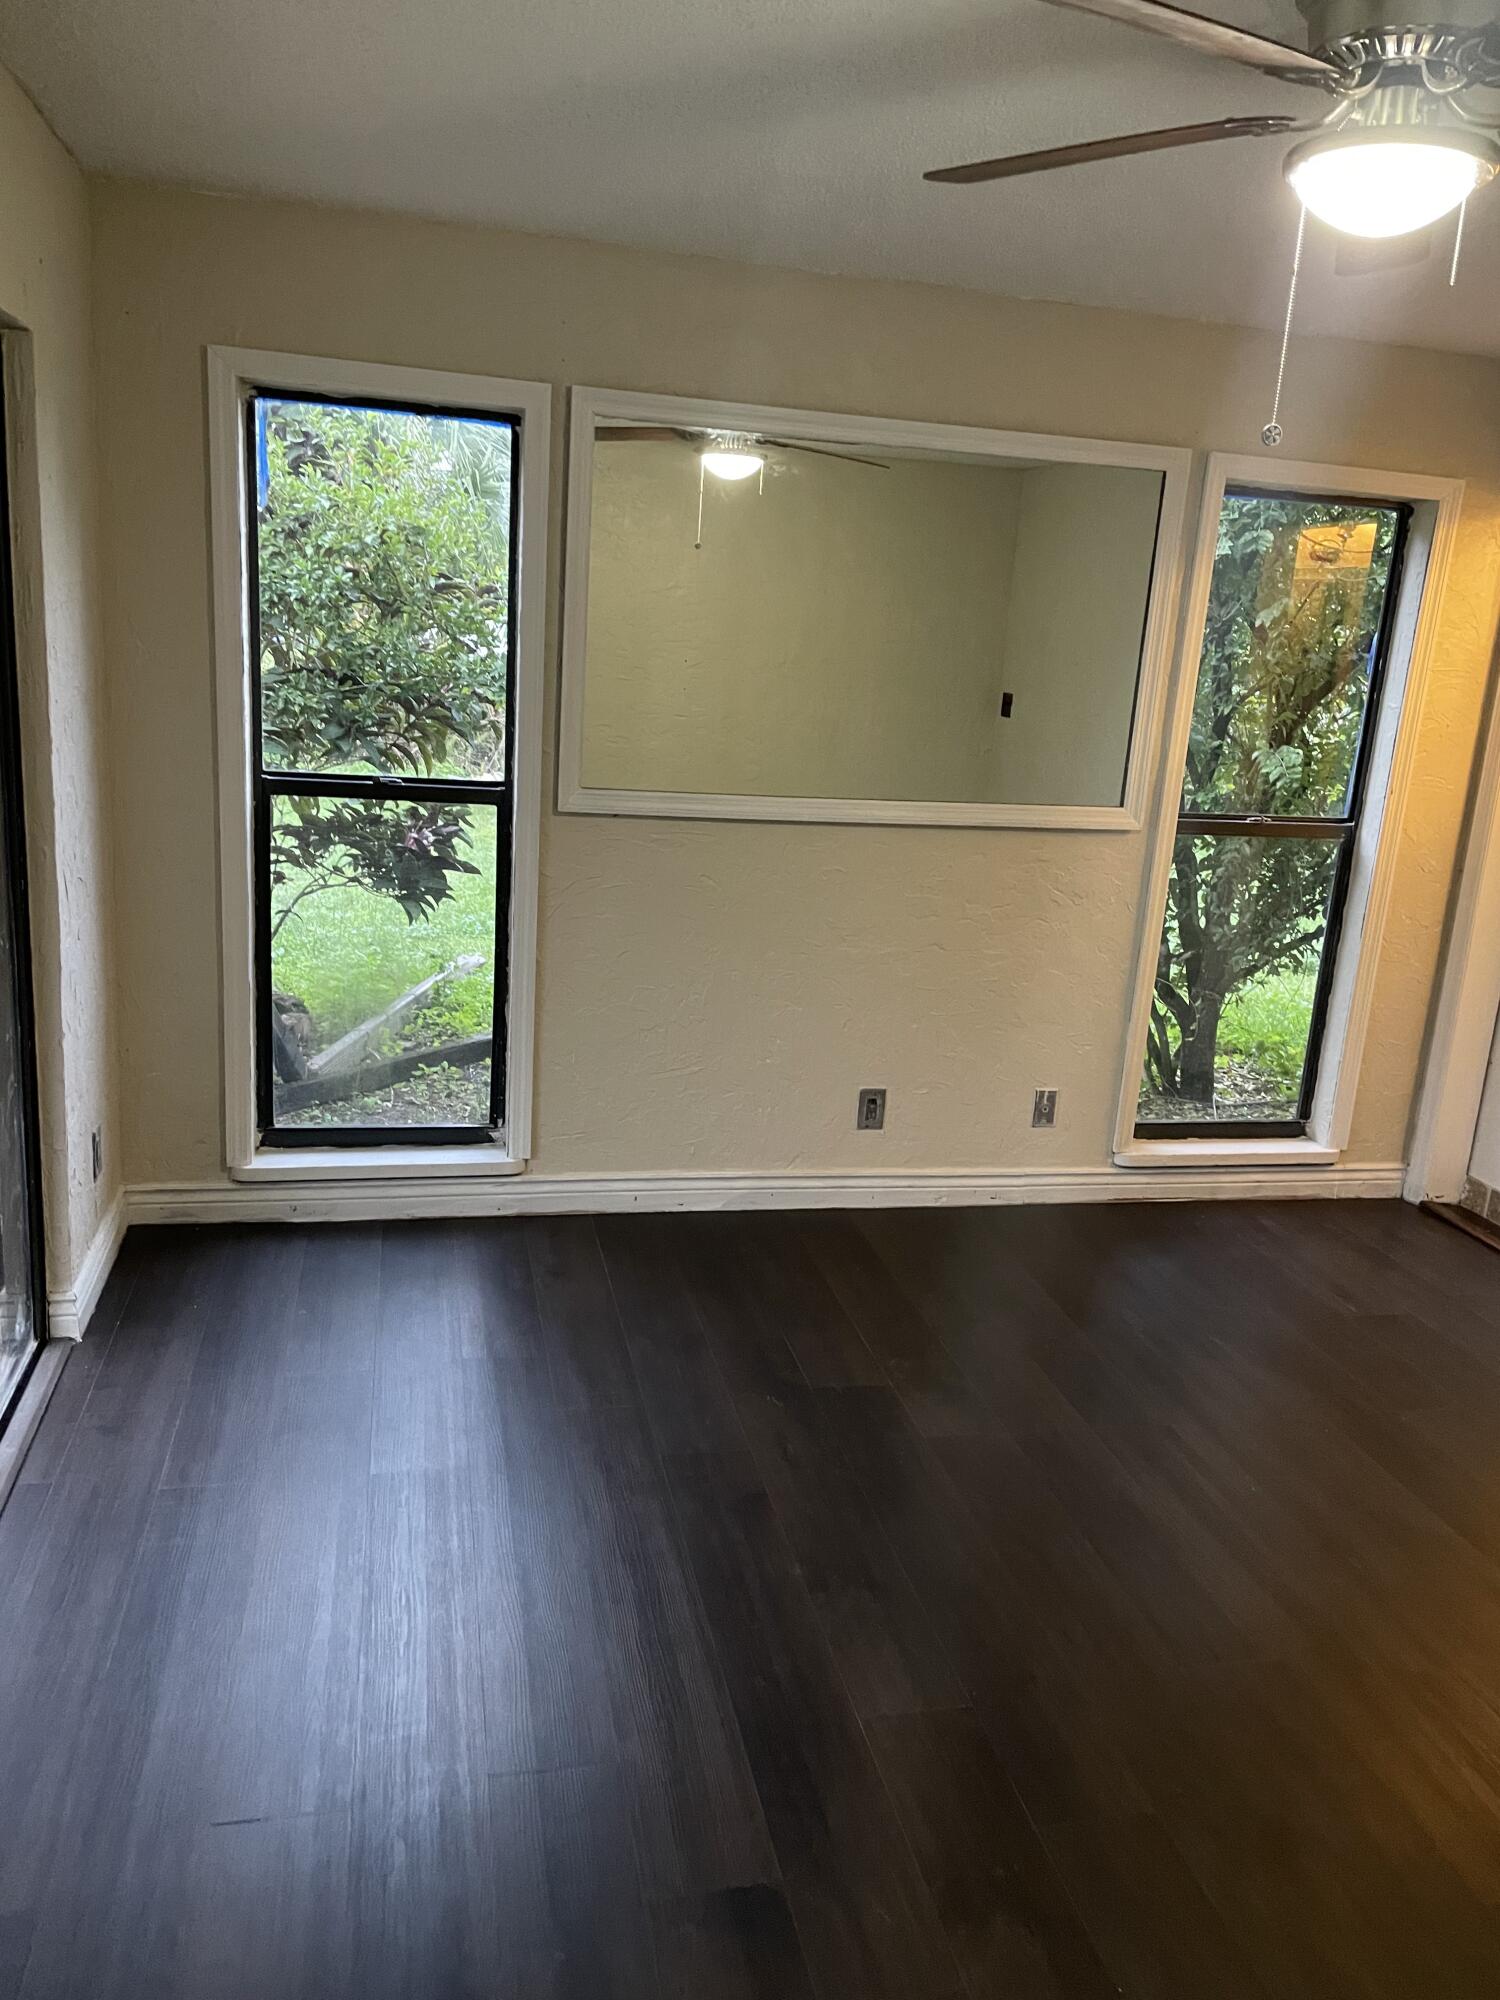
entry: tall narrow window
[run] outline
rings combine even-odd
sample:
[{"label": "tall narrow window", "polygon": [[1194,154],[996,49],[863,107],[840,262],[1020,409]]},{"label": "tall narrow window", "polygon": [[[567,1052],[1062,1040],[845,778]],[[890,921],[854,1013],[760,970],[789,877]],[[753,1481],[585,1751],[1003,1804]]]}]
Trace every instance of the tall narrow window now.
[{"label": "tall narrow window", "polygon": [[263,1144],[482,1142],[501,1121],[512,766],[513,565],[518,433],[513,421],[453,412],[256,393],[248,399],[245,443],[251,508],[250,586],[256,919],[257,1113]]},{"label": "tall narrow window", "polygon": [[1311,1113],[1327,1004],[1359,820],[1369,779],[1371,721],[1377,709],[1410,510],[1404,506],[1231,488],[1223,501],[1135,1128],[1138,1137],[1301,1135]]}]

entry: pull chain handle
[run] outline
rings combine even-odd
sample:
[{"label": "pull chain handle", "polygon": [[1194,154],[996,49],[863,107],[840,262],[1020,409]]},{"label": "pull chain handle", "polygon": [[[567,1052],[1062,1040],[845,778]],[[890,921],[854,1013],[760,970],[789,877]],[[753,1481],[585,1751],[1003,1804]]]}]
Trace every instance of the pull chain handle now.
[{"label": "pull chain handle", "polygon": [[1267,448],[1275,448],[1282,443],[1284,433],[1279,419],[1306,227],[1307,211],[1305,205],[1300,209],[1271,418],[1261,432],[1261,441]]}]

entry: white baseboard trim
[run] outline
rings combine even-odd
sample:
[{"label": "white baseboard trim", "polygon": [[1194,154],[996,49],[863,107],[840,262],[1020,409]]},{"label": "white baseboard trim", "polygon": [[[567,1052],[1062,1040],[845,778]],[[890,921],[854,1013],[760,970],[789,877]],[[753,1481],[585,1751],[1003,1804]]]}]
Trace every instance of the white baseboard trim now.
[{"label": "white baseboard trim", "polygon": [[126,1190],[117,1193],[98,1225],[70,1288],[50,1291],[48,1303],[49,1334],[52,1339],[77,1341],[83,1336],[116,1257],[130,1216]]},{"label": "white baseboard trim", "polygon": [[1260,1200],[1278,1198],[1397,1198],[1402,1192],[1404,1167],[1391,1164],[1310,1167],[1175,1169],[1068,1168],[1032,1171],[847,1174],[700,1173],[675,1175],[527,1176],[510,1179],[291,1185],[218,1182],[140,1185],[125,1190],[126,1216],[133,1225],[255,1220],[313,1222],[551,1213],[647,1211],[945,1206],[1150,1200]]}]

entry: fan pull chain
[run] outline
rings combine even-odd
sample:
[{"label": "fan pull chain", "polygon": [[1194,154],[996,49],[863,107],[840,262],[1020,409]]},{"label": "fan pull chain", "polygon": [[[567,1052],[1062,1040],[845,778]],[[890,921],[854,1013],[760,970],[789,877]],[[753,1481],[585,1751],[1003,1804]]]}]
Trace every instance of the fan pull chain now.
[{"label": "fan pull chain", "polygon": [[1459,206],[1455,239],[1448,283],[1451,289],[1456,286],[1460,256],[1464,238],[1464,232],[1467,208],[1467,197]]},{"label": "fan pull chain", "polygon": [[695,550],[701,550],[703,531],[704,490],[706,474],[706,469],[700,454],[700,472],[696,539],[694,544]]},{"label": "fan pull chain", "polygon": [[1305,234],[1307,211],[1303,205],[1300,210],[1271,419],[1261,433],[1262,443],[1270,449],[1281,445],[1284,433],[1279,418]]}]

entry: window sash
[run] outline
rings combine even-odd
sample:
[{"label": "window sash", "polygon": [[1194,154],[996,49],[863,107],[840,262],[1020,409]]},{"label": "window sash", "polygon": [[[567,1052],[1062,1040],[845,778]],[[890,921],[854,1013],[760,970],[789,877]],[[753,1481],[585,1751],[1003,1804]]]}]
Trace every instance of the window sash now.
[{"label": "window sash", "polygon": [[1186,835],[1259,839],[1304,839],[1337,849],[1323,935],[1319,945],[1319,963],[1300,1082],[1297,1114],[1287,1120],[1247,1120],[1227,1118],[1195,1120],[1135,1120],[1134,1135],[1140,1139],[1262,1138],[1303,1137],[1311,1115],[1354,860],[1357,827],[1354,821],[1280,821],[1248,816],[1199,816],[1197,825],[1179,818],[1173,841]]},{"label": "window sash", "polygon": [[[251,503],[258,487],[256,404],[262,399],[438,417],[479,418],[510,429],[511,449],[504,776],[483,780],[305,771],[265,763],[262,724],[258,509],[248,506],[244,525],[251,744],[250,776],[253,898],[253,979],[256,1125],[259,1146],[279,1150],[385,1147],[478,1146],[491,1144],[505,1120],[509,946],[514,834],[512,804],[516,749],[517,595],[523,434],[520,418],[500,419],[483,412],[365,397],[356,398],[247,387],[243,397],[242,448]],[[290,1127],[276,1124],[272,1046],[272,903],[270,869],[273,800],[292,796],[370,799],[390,804],[450,802],[493,809],[496,816],[496,890],[489,1119],[486,1126],[366,1126]]]},{"label": "window sash", "polygon": [[506,781],[449,780],[415,776],[408,778],[326,776],[322,774],[277,770],[260,773],[258,783],[270,795],[369,799],[380,802],[400,802],[441,803],[444,799],[456,804],[505,805],[511,789]]},{"label": "window sash", "polygon": [[[377,790],[367,793],[357,780],[331,780],[302,785],[278,777],[258,780],[254,804],[256,1109],[260,1145],[273,1149],[469,1145],[489,1144],[504,1120],[508,984],[505,961],[511,891],[513,834],[507,787],[461,787],[465,797],[456,799],[454,787],[418,781],[396,785],[377,780]],[[375,797],[382,803],[466,802],[495,813],[495,961],[491,1025],[489,1118],[486,1125],[443,1126],[395,1125],[288,1126],[276,1123],[271,1008],[273,950],[271,860],[273,802],[290,797]]]},{"label": "window sash", "polygon": [[[1369,671],[1359,729],[1346,787],[1343,813],[1327,815],[1241,815],[1201,812],[1185,805],[1189,778],[1185,768],[1179,797],[1178,832],[1185,831],[1189,822],[1202,822],[1206,831],[1232,820],[1251,820],[1255,825],[1289,823],[1309,827],[1321,824],[1355,824],[1362,810],[1379,711],[1389,661],[1414,508],[1410,502],[1358,500],[1337,494],[1236,484],[1225,487],[1219,505],[1221,521],[1225,502],[1235,499],[1255,499],[1362,506],[1396,515],[1396,522],[1380,619],[1372,644]],[[1202,666],[1201,649],[1193,681],[1192,700],[1195,705]]]},{"label": "window sash", "polygon": [[1176,822],[1174,838],[1189,834],[1230,834],[1269,838],[1318,838],[1353,829],[1356,820],[1351,816],[1281,816],[1250,814],[1180,814]]}]

